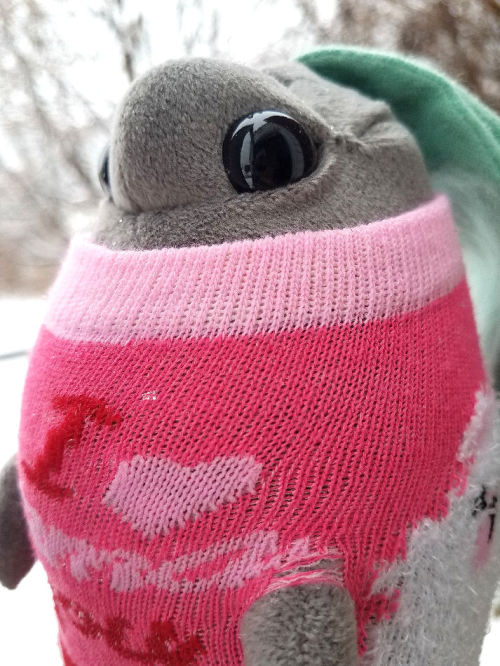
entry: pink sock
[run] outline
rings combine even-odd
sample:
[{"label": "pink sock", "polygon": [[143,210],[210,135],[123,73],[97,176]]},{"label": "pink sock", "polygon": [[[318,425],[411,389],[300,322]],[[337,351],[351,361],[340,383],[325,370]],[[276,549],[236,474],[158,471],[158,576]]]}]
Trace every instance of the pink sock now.
[{"label": "pink sock", "polygon": [[[360,655],[376,643],[377,630],[397,625],[398,614],[413,611],[396,567],[412,566],[413,536],[426,525],[445,524],[452,504],[466,495],[471,470],[490,445],[491,395],[482,362],[458,243],[446,198],[441,197],[402,216],[351,229],[300,233],[206,247],[120,252],[75,240],[51,293],[48,315],[33,352],[26,386],[21,430],[20,479],[34,549],[47,570],[60,623],[60,638],[67,664],[232,664],[243,663],[238,631],[242,614],[257,598],[280,585],[322,580],[348,588],[356,606]],[[479,506],[465,537],[471,575],[480,575],[488,563],[490,530],[482,526]],[[332,570],[299,574],[297,568],[326,558],[336,561]]]}]

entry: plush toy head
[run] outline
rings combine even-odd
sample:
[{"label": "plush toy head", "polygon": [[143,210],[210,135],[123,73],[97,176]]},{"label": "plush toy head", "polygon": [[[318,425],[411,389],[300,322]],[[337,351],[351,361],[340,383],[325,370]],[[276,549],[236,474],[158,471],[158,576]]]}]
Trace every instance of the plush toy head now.
[{"label": "plush toy head", "polygon": [[[324,81],[300,63],[279,66],[266,73],[227,63],[203,60],[189,60],[170,63],[152,70],[133,85],[116,115],[105,173],[109,173],[109,199],[101,208],[95,240],[110,247],[143,249],[211,244],[290,232],[350,226],[410,210],[433,196],[421,154],[410,133],[396,120],[386,103],[373,101],[348,88]],[[241,165],[246,159],[253,178],[245,181]],[[261,112],[276,112],[264,120]],[[237,134],[239,123],[247,123]]]},{"label": "plush toy head", "polygon": [[[33,547],[47,569],[60,622],[60,639],[66,664],[218,664],[256,666],[287,664],[453,664],[470,666],[478,657],[497,570],[495,512],[500,461],[493,444],[494,399],[482,361],[459,245],[448,200],[431,191],[429,175],[435,155],[440,166],[449,151],[424,140],[418,114],[390,93],[419,90],[422,114],[432,108],[434,74],[409,62],[335,49],[306,60],[324,79],[299,63],[268,69],[265,73],[206,59],[165,64],[136,81],[118,111],[100,177],[107,193],[92,240],[75,240],[51,294],[49,311],[33,354],[25,392],[19,465],[21,489]],[[459,89],[452,88],[472,114],[474,131],[488,124],[484,112]],[[397,86],[386,83],[391,66],[400,79]],[[450,131],[462,126],[446,108]],[[408,128],[399,120],[406,108]]]}]

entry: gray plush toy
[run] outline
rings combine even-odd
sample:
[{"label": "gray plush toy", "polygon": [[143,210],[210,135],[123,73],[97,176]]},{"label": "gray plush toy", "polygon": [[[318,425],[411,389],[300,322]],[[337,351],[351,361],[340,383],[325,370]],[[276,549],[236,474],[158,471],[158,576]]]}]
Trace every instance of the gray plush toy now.
[{"label": "gray plush toy", "polygon": [[[247,666],[389,664],[470,666],[478,657],[496,575],[495,508],[500,466],[490,435],[492,400],[471,323],[467,291],[461,292],[463,269],[442,198],[435,198],[429,161],[418,132],[391,109],[391,99],[326,78],[299,62],[257,70],[217,61],[197,59],[166,63],[136,80],[118,111],[99,177],[106,193],[91,239],[70,254],[52,292],[48,318],[35,349],[27,385],[18,466],[14,461],[2,472],[0,506],[0,581],[12,589],[28,573],[36,553],[48,570],[61,629],[62,649],[66,665],[131,664],[243,664]],[[326,331],[324,342],[304,341],[313,330]],[[271,344],[285,331],[287,345],[274,349]],[[253,360],[270,354],[265,371]],[[419,81],[431,75],[412,63]],[[409,463],[398,466],[410,446]],[[469,584],[478,592],[470,602]]]}]

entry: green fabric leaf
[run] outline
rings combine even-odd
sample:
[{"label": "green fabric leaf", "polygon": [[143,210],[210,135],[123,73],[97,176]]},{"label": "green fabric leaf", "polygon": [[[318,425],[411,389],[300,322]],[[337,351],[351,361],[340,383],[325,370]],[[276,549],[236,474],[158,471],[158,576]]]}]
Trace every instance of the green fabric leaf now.
[{"label": "green fabric leaf", "polygon": [[423,153],[429,171],[452,167],[468,171],[500,184],[500,117],[462,86],[424,62],[394,54],[389,54],[372,50],[346,47],[330,47],[317,50],[301,56],[299,60],[321,76],[343,85],[351,87],[372,98],[385,100],[391,107],[397,118],[412,131]]}]

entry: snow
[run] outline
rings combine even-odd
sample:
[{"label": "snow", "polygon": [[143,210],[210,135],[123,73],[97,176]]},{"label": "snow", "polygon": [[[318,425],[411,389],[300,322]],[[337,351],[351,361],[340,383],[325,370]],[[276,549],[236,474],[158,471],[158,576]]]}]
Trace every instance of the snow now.
[{"label": "snow", "polygon": [[[9,666],[25,666],[29,664],[61,664],[61,659],[56,641],[57,625],[50,590],[43,568],[38,563],[14,592],[0,587],[0,624],[2,636],[2,662]],[[3,438],[0,447],[0,467],[15,453],[17,446],[17,436],[23,384],[28,365],[28,356],[16,354],[31,349],[46,307],[44,299],[2,298],[0,304],[0,396]],[[498,666],[500,662],[500,618],[492,623],[491,630],[485,638],[480,666]]]}]

